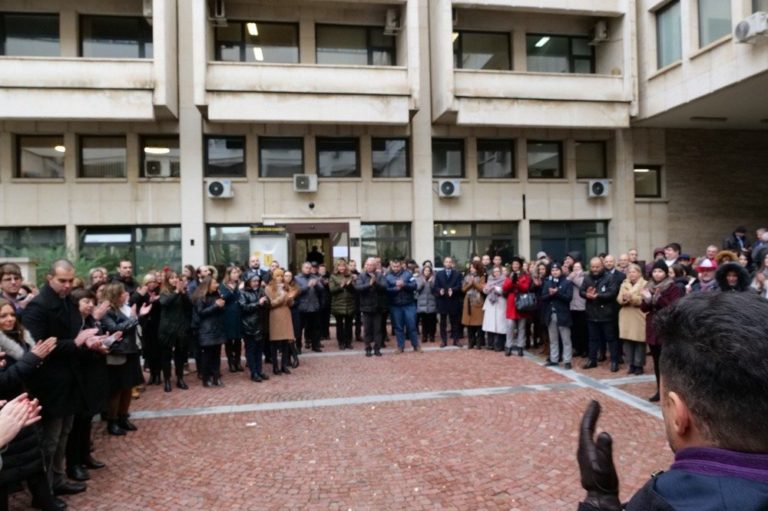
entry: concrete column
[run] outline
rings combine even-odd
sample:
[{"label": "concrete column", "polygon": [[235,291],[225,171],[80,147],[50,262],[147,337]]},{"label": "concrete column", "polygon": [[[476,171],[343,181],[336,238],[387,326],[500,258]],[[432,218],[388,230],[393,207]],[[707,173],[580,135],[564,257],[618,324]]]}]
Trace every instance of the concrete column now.
[{"label": "concrete column", "polygon": [[79,56],[79,38],[78,13],[75,7],[62,7],[59,16],[60,40],[60,55],[63,57],[75,57]]},{"label": "concrete column", "polygon": [[517,253],[528,261],[536,254],[531,253],[530,228],[530,220],[526,219],[521,219],[518,224],[518,249]]},{"label": "concrete column", "polygon": [[621,129],[614,132],[613,152],[608,157],[608,163],[613,162],[612,168],[614,173],[612,177],[611,197],[612,209],[612,219],[609,225],[609,252],[617,255],[622,252],[637,244],[636,235],[635,195],[634,186],[634,163],[632,133],[631,129]]},{"label": "concrete column", "polygon": [[[193,52],[182,52],[179,56],[179,126],[181,173],[180,180],[181,205],[182,263],[198,266],[205,263],[207,259],[207,238],[205,230],[205,195],[203,191],[203,148],[202,117],[194,102],[194,91],[195,75],[204,77],[204,71],[195,73],[193,58]],[[205,23],[205,2],[201,0],[178,3],[179,33],[179,48],[195,48],[193,23]],[[205,58],[197,62],[205,63]]]}]

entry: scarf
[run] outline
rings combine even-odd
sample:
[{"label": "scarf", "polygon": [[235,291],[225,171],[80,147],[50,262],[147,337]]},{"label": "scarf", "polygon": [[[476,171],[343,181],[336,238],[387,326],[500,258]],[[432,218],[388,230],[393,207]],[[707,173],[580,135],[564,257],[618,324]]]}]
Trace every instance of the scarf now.
[{"label": "scarf", "polygon": [[[30,335],[26,330],[24,330],[23,343],[18,340],[22,337],[21,332],[17,330],[18,331],[4,332],[0,332],[0,351],[5,352],[7,357],[17,360],[21,359],[28,349],[31,349],[35,344]],[[23,346],[24,342],[28,346],[27,350]]]},{"label": "scarf", "polygon": [[[474,287],[471,287],[466,293],[467,298],[470,305],[476,307],[481,306],[483,301],[483,297],[480,291]],[[471,275],[467,275],[464,279],[465,283],[477,283],[481,281],[481,277]]]},{"label": "scarf", "polygon": [[486,285],[483,290],[491,304],[495,304],[499,300],[500,294],[496,291],[495,287],[503,288],[505,278],[503,275],[496,278],[490,277]]},{"label": "scarf", "polygon": [[651,303],[654,307],[656,305],[660,297],[674,282],[670,277],[666,277],[662,282],[657,283],[651,279],[646,285],[646,289],[650,291],[652,295],[651,299]]}]

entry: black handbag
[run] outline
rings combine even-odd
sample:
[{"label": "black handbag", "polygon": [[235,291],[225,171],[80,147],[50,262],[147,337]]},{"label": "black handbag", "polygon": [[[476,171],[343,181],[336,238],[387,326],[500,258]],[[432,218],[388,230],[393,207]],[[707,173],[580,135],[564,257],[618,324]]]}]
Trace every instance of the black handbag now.
[{"label": "black handbag", "polygon": [[536,310],[537,304],[536,297],[534,293],[526,292],[524,293],[517,293],[515,300],[515,307],[518,312],[528,312]]}]

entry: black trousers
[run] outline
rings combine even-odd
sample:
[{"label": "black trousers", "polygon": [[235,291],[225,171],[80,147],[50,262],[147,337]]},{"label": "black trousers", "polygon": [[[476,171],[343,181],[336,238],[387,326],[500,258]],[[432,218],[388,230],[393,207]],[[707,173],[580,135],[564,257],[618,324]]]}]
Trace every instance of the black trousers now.
[{"label": "black trousers", "polygon": [[204,379],[217,378],[221,377],[220,366],[220,360],[221,348],[219,344],[211,346],[202,346],[201,349],[202,375]]},{"label": "black trousers", "polygon": [[655,377],[656,380],[657,392],[659,391],[660,367],[659,364],[660,357],[662,350],[662,345],[649,345],[650,352],[652,357]]},{"label": "black trousers", "polygon": [[171,364],[172,360],[175,370],[175,376],[178,378],[183,378],[184,374],[184,366],[188,359],[188,350],[182,341],[184,340],[179,338],[179,342],[175,346],[169,343],[161,347],[161,362],[163,378],[165,381],[170,380],[171,376]]},{"label": "black trousers", "polygon": [[363,331],[364,335],[365,348],[367,352],[373,348],[374,350],[379,351],[382,345],[383,333],[384,331],[381,326],[382,322],[382,312],[362,312],[362,318],[364,327]]},{"label": "black trousers", "polygon": [[454,344],[459,342],[462,332],[461,317],[461,313],[453,314],[440,313],[440,335],[442,343],[447,343],[448,336],[447,331],[448,321],[450,321],[451,329],[451,338]]},{"label": "black trousers", "polygon": [[[47,481],[46,474],[42,472],[33,475],[26,479],[27,486],[36,504],[44,511],[53,511],[58,509],[55,502]],[[9,507],[8,502],[9,494],[7,485],[0,485],[0,511],[8,511]]]},{"label": "black trousers", "polygon": [[352,348],[352,325],[353,315],[334,315],[336,322],[336,335],[340,349],[345,347]]},{"label": "black trousers", "polygon": [[[313,312],[300,312],[300,321],[301,325],[300,330],[304,337],[304,345],[306,348],[317,349],[321,348],[320,341],[320,311],[315,311]],[[297,338],[297,343],[301,344],[301,334]]]},{"label": "black trousers", "polygon": [[572,320],[571,335],[573,345],[573,349],[575,353],[587,354],[588,350],[588,334],[586,312],[584,311],[580,311],[572,310],[571,313]]},{"label": "black trousers", "polygon": [[436,333],[437,323],[437,313],[419,313],[418,316],[419,322],[421,326],[421,332],[422,338],[424,342],[434,341]]},{"label": "black trousers", "polygon": [[356,300],[355,310],[354,315],[354,328],[355,340],[359,341],[362,340],[362,318],[361,311],[359,306],[359,302]]},{"label": "black trousers", "polygon": [[283,369],[288,368],[289,364],[289,348],[288,343],[291,341],[270,341],[271,357],[273,366],[273,370],[275,373],[279,372]]},{"label": "black trousers", "polygon": [[66,465],[68,469],[78,465],[84,465],[86,460],[90,455],[92,421],[93,415],[75,414],[73,421],[73,425],[67,440],[66,453]]},{"label": "black trousers", "polygon": [[237,365],[241,363],[242,347],[242,343],[240,339],[230,339],[225,342],[225,351],[229,364]]},{"label": "black trousers", "polygon": [[618,338],[618,332],[613,321],[598,322],[594,321],[588,321],[589,343],[589,360],[595,362],[597,361],[599,349],[603,346],[607,346],[610,352],[610,358],[612,363],[619,363],[620,349]]}]

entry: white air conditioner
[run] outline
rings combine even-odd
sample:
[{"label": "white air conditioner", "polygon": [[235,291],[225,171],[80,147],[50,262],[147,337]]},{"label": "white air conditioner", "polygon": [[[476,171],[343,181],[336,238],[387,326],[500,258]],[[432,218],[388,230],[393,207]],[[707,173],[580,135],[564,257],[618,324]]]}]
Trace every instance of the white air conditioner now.
[{"label": "white air conditioner", "polygon": [[608,23],[604,20],[599,20],[595,25],[590,31],[590,45],[596,45],[603,42],[608,41]]},{"label": "white air conditioner", "polygon": [[293,188],[294,192],[304,193],[311,192],[316,192],[318,188],[317,175],[313,174],[295,174],[293,177]]},{"label": "white air conditioner", "polygon": [[227,27],[227,22],[225,4],[224,0],[209,0],[210,13],[209,18],[212,21],[214,26],[221,27]]},{"label": "white air conditioner", "polygon": [[395,36],[401,31],[399,9],[391,8],[387,9],[384,30],[384,35],[389,36]]},{"label": "white air conditioner", "polygon": [[588,185],[588,198],[601,198],[609,196],[610,186],[610,181],[606,179],[595,179],[593,180],[589,180]]},{"label": "white air conditioner", "polygon": [[738,43],[752,43],[755,38],[768,35],[768,13],[759,11],[754,13],[737,24],[734,30],[734,35]]},{"label": "white air conditioner", "polygon": [[227,179],[208,179],[206,182],[206,187],[207,197],[213,199],[228,199],[234,197],[234,192],[231,180]]},{"label": "white air conditioner", "polygon": [[171,163],[170,159],[146,159],[144,163],[144,171],[145,177],[151,178],[156,177],[171,177]]},{"label": "white air conditioner", "polygon": [[460,180],[440,180],[438,183],[438,196],[441,198],[453,198],[461,196],[461,184]]}]

